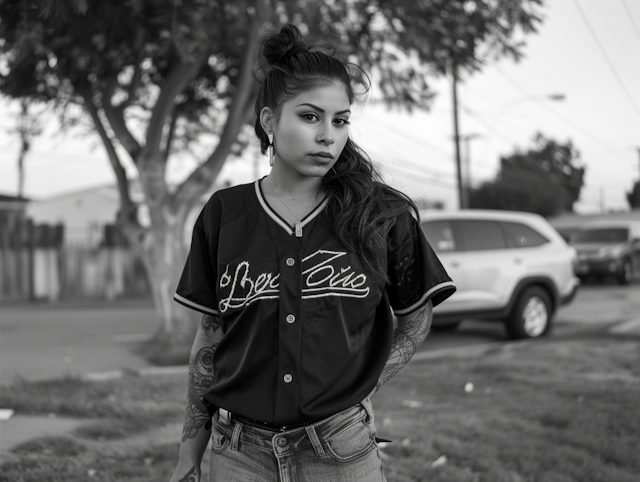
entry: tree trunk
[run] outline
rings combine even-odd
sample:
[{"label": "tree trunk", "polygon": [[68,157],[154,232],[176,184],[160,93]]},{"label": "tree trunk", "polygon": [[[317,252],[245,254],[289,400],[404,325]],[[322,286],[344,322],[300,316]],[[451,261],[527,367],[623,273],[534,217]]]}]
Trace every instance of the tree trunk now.
[{"label": "tree trunk", "polygon": [[187,363],[190,349],[197,327],[200,316],[195,312],[175,302],[173,298],[189,250],[184,241],[184,228],[188,210],[188,205],[183,209],[181,215],[169,214],[167,206],[159,206],[155,213],[151,213],[152,225],[145,235],[140,248],[148,276],[159,325],[155,334],[143,350],[143,355],[149,360],[159,364],[170,365]]}]

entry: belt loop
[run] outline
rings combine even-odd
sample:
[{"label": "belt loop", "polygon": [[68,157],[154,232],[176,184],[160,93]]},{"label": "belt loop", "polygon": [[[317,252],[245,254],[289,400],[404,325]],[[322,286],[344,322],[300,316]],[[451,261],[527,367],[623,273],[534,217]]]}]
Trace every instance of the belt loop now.
[{"label": "belt loop", "polygon": [[360,403],[366,412],[369,418],[369,420],[372,424],[374,421],[374,414],[372,405],[371,401],[369,397],[365,397]]},{"label": "belt loop", "polygon": [[325,452],[315,430],[314,426],[310,425],[305,427],[305,429],[314,449],[316,453],[319,457],[323,457],[325,454]]},{"label": "belt loop", "polygon": [[242,423],[236,420],[236,422],[233,427],[233,430],[231,438],[230,447],[231,450],[237,451],[238,449],[239,438],[243,425]]}]

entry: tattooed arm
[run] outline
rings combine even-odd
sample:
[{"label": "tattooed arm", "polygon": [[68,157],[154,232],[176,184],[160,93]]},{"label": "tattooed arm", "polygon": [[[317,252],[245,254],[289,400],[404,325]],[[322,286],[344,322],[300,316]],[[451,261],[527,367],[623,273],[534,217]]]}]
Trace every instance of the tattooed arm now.
[{"label": "tattooed arm", "polygon": [[204,426],[210,420],[210,415],[204,403],[203,394],[213,383],[213,355],[223,335],[223,331],[219,317],[203,315],[202,321],[197,333],[192,347],[189,366],[187,404],[178,464],[170,482],[200,482],[200,464],[210,436],[210,430]]},{"label": "tattooed arm", "polygon": [[401,316],[397,317],[398,322],[393,335],[391,352],[374,390],[369,394],[372,395],[378,391],[380,387],[395,375],[401,368],[405,366],[417,351],[426,338],[431,326],[433,305],[430,300],[424,307],[416,312],[406,316]]}]

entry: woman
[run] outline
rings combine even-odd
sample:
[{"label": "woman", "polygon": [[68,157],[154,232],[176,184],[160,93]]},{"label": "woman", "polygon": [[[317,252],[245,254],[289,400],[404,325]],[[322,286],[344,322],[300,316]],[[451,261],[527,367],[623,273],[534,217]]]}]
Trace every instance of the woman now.
[{"label": "woman", "polygon": [[[358,95],[368,90],[367,78],[358,68],[305,44],[296,28],[289,25],[264,41],[261,52],[266,72],[256,104],[255,131],[273,166],[269,175],[257,182],[215,192],[195,223],[191,249],[175,298],[178,302],[205,314],[193,345],[189,374],[188,404],[178,465],[171,481],[198,481],[201,459],[209,438],[212,442],[211,481],[385,481],[377,448],[370,396],[405,365],[426,337],[431,324],[432,308],[452,294],[455,287],[425,239],[413,215],[418,212],[409,198],[381,182],[369,160],[348,136],[350,108]],[[391,309],[398,319],[395,330]]]}]

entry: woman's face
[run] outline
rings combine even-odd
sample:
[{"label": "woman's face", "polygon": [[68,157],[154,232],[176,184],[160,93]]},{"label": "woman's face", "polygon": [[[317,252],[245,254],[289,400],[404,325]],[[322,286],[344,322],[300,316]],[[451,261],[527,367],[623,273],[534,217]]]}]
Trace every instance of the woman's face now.
[{"label": "woman's face", "polygon": [[350,105],[345,86],[339,81],[298,94],[283,104],[280,116],[274,128],[275,162],[276,169],[283,169],[298,177],[322,177],[332,168],[345,146],[349,136],[348,128],[350,112]]}]

